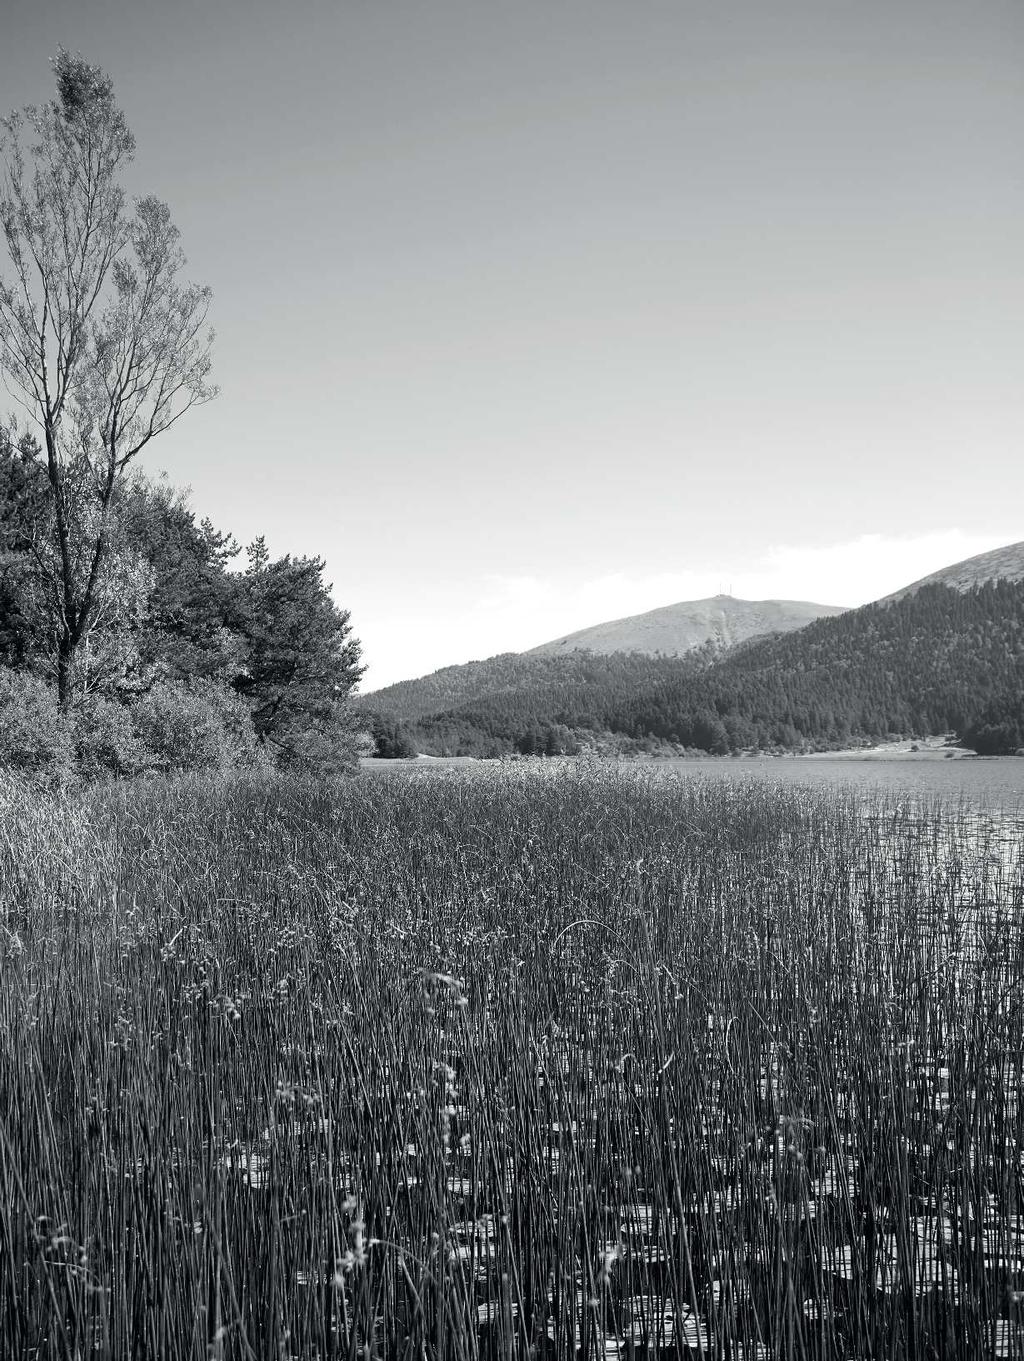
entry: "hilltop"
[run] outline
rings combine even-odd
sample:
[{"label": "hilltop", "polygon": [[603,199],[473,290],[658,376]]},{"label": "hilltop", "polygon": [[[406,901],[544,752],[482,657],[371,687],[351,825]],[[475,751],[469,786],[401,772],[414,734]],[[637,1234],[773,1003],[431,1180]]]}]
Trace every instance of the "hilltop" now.
[{"label": "hilltop", "polygon": [[887,597],[887,601],[897,600],[914,593],[929,585],[942,585],[961,592],[983,585],[987,582],[999,580],[1018,582],[1024,580],[1024,541],[991,550],[940,569],[916,581]]},{"label": "hilltop", "polygon": [[[625,674],[633,681],[649,670],[642,658],[690,659],[686,671],[715,660],[732,647],[759,637],[798,630],[818,618],[842,614],[842,607],[794,601],[748,601],[721,594],[710,599],[676,603],[644,613],[594,625],[520,653],[509,652],[442,668],[425,676],[398,682],[358,697],[357,704],[365,711],[381,712],[405,722],[489,696],[521,691],[526,687],[592,680],[596,674],[617,673],[617,683]],[[619,658],[600,665],[595,658]],[[668,664],[658,674],[675,673]]]},{"label": "hilltop", "polygon": [[800,629],[820,617],[830,617],[843,613],[843,607],[797,601],[775,600],[749,601],[722,594],[706,599],[676,603],[636,615],[594,625],[532,648],[527,655],[559,655],[582,650],[603,654],[618,652],[636,652],[648,655],[679,656],[710,644],[722,650],[756,637]]}]

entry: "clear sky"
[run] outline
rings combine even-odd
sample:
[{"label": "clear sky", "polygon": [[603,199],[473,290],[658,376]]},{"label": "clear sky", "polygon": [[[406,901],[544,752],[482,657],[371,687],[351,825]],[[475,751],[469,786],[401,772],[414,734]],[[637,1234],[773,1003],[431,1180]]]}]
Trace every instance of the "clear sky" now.
[{"label": "clear sky", "polygon": [[244,541],[264,532],[273,552],[319,553],[365,647],[367,689],[467,658],[527,647],[588,624],[720,590],[857,605],[959,557],[1024,537],[1024,4],[1007,0],[290,0],[0,0],[0,103],[5,109],[50,97],[49,58],[60,43],[106,68],[139,142],[132,187],[169,202],[196,278],[213,286],[218,399],[151,447],[147,466],[192,487],[195,507]]}]

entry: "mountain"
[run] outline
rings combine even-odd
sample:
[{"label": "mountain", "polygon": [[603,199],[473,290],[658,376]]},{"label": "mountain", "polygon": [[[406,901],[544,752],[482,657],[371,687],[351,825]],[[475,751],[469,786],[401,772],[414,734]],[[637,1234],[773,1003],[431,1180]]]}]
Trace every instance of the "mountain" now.
[{"label": "mountain", "polygon": [[923,587],[936,584],[943,585],[962,592],[990,581],[1003,580],[1018,582],[1024,580],[1024,542],[1018,542],[983,553],[938,570],[885,598],[889,601],[900,599],[919,590]]},{"label": "mountain", "polygon": [[420,750],[439,755],[492,756],[515,750],[569,750],[578,745],[619,752],[823,750],[901,737],[980,732],[992,751],[1024,747],[1024,708],[1024,582],[998,580],[963,592],[942,584],[926,585],[907,595],[813,621],[803,629],[748,642],[718,657],[711,650],[681,658],[577,652],[558,658],[521,656],[520,663],[547,664],[537,672],[523,666],[520,681],[419,715],[409,726]]},{"label": "mountain", "polygon": [[[775,632],[787,632],[804,627],[815,619],[842,614],[842,607],[791,601],[746,601],[722,594],[707,600],[676,603],[634,616],[595,625],[521,653],[502,653],[490,658],[446,667],[423,677],[398,682],[357,698],[357,705],[365,711],[384,713],[404,722],[492,695],[534,686],[579,681],[595,667],[585,654],[608,657],[623,653],[670,659],[695,656],[705,665],[731,646]],[[644,670],[635,660],[627,666],[609,663],[603,670],[636,672]]]},{"label": "mountain", "polygon": [[[381,724],[404,725],[420,750],[434,754],[493,756],[516,750],[554,753],[584,747],[616,752],[823,750],[899,736],[922,737],[955,731],[980,752],[1024,749],[1024,544],[1014,544],[948,567],[874,604],[846,611],[790,602],[745,602],[726,597],[677,605],[579,632],[533,650],[452,668],[366,696],[359,704]],[[816,614],[800,627],[799,611]]]},{"label": "mountain", "polygon": [[[706,600],[678,603],[635,616],[596,625],[521,653],[507,653],[444,668],[423,677],[399,682],[356,698],[356,707],[364,712],[386,716],[393,722],[404,723],[497,696],[530,692],[561,693],[565,686],[620,686],[639,683],[642,677],[673,671],[669,661],[687,658],[706,666],[729,647],[769,633],[796,630],[817,618],[842,613],[841,607],[790,601],[746,601],[723,595]],[[641,659],[663,658],[667,666],[653,669]],[[535,710],[544,707],[539,695],[529,706]],[[599,665],[596,657],[618,658]]]},{"label": "mountain", "polygon": [[817,618],[834,616],[843,613],[842,607],[803,602],[774,600],[748,601],[726,595],[718,595],[708,599],[672,604],[641,614],[594,625],[531,649],[529,655],[561,655],[582,649],[605,655],[617,652],[638,652],[650,655],[679,656],[712,642],[720,650],[769,633],[784,633],[803,628]]}]

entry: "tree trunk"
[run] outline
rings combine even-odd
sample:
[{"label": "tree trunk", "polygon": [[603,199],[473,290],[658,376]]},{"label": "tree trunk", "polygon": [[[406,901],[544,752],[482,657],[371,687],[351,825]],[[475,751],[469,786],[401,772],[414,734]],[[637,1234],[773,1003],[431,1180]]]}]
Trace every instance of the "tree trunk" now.
[{"label": "tree trunk", "polygon": [[57,671],[58,705],[63,710],[69,706],[71,698],[71,673],[75,647],[74,639],[66,632],[61,635],[58,646]]}]

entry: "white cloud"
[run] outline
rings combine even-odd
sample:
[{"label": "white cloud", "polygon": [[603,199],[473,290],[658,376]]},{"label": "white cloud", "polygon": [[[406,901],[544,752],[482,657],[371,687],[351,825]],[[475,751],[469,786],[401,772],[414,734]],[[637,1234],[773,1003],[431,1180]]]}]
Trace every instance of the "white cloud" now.
[{"label": "white cloud", "polygon": [[685,571],[636,574],[617,572],[577,581],[503,575],[487,575],[476,590],[457,597],[450,589],[427,614],[364,619],[361,634],[370,668],[364,685],[375,689],[399,679],[422,675],[444,666],[507,651],[519,651],[588,626],[683,600],[698,599],[724,592],[746,599],[798,599],[853,607],[884,596],[941,567],[1013,541],[1014,534],[975,534],[955,528],[901,536],[870,534],[832,545],[774,545],[742,564],[714,563]]}]

